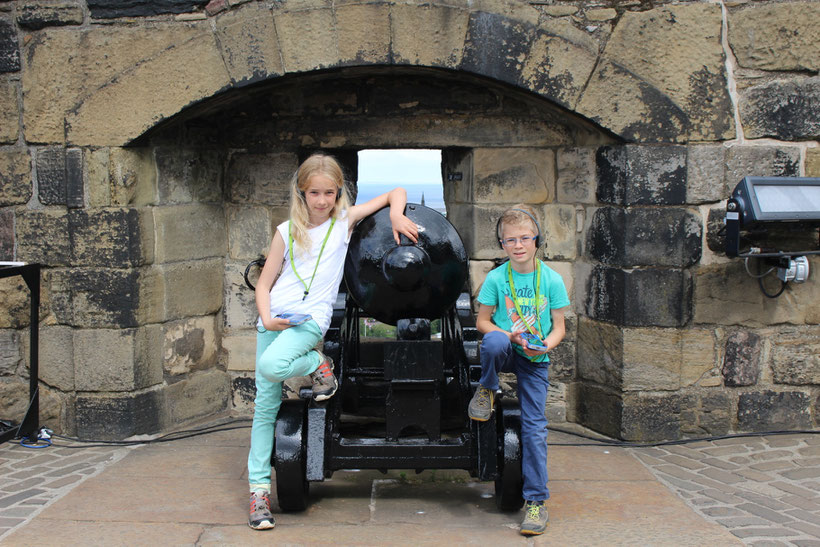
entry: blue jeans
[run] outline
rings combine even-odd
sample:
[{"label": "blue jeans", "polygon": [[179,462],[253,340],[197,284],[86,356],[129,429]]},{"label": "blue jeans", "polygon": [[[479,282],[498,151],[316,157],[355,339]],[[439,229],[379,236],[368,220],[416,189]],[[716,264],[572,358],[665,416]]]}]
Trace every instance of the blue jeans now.
[{"label": "blue jeans", "polygon": [[549,383],[547,363],[534,363],[514,351],[506,334],[494,330],[483,336],[480,349],[480,358],[482,369],[480,385],[494,392],[499,387],[498,372],[514,372],[517,378],[521,417],[522,465],[523,484],[522,497],[528,501],[541,501],[549,499],[547,463],[547,420],[545,416],[545,407]]},{"label": "blue jeans", "polygon": [[273,445],[275,421],[281,404],[282,388],[283,381],[292,377],[305,376],[315,371],[321,363],[321,357],[318,352],[312,350],[323,335],[315,321],[311,320],[303,324],[280,331],[264,331],[257,334],[256,369],[256,394],[249,455],[248,460],[248,472],[250,487],[252,491],[258,488],[270,489],[271,477],[271,458]]}]

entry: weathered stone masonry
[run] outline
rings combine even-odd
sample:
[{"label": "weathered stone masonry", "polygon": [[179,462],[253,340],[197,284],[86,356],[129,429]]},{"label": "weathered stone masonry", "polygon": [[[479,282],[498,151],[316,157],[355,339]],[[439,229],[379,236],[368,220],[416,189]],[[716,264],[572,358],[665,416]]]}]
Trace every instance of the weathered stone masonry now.
[{"label": "weathered stone masonry", "polygon": [[[244,266],[266,250],[273,226],[287,216],[286,182],[301,158],[317,147],[335,152],[348,169],[355,192],[356,151],[366,148],[430,147],[442,149],[447,212],[468,247],[474,291],[500,254],[493,239],[494,219],[505,206],[522,200],[541,209],[547,241],[544,257],[567,281],[573,300],[566,340],[554,355],[548,417],[575,421],[616,437],[644,440],[739,431],[818,427],[820,409],[820,287],[816,275],[772,301],[763,296],[740,262],[723,256],[720,232],[723,203],[743,175],[820,175],[819,2],[620,2],[416,1],[80,0],[0,0],[0,259],[44,263],[41,317],[41,405],[45,423],[72,434],[113,438],[155,431],[234,406],[247,412],[252,387],[254,299],[240,279]],[[27,404],[27,294],[22,282],[4,279],[0,294],[0,418],[20,416]]]}]

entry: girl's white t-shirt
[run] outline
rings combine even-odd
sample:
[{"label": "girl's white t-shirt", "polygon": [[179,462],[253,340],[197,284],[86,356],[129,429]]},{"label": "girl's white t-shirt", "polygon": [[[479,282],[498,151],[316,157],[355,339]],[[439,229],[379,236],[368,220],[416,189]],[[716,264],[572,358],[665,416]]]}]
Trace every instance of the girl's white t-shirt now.
[{"label": "girl's white t-shirt", "polygon": [[[289,220],[277,226],[277,230],[283,238],[285,243],[284,256],[277,258],[284,261],[281,274],[272,287],[270,294],[270,309],[272,317],[284,312],[310,314],[324,334],[328,329],[332,315],[332,310],[343,274],[346,255],[350,239],[348,216],[347,211],[343,211],[338,217],[328,238],[317,269],[316,264],[326,234],[331,224],[331,219],[320,225],[308,230],[311,240],[311,248],[309,253],[299,252],[294,248],[293,264],[302,280],[311,287],[309,293],[303,301],[305,286],[294,273],[289,254]],[[316,272],[311,284],[314,268]],[[268,260],[277,260],[274,256]]]}]

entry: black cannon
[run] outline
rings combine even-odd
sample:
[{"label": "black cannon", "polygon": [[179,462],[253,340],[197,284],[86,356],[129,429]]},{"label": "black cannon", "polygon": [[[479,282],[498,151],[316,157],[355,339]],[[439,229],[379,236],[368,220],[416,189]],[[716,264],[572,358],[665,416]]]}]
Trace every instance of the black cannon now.
[{"label": "black cannon", "polygon": [[[408,204],[404,213],[420,227],[416,245],[402,236],[402,245],[395,245],[387,207],[362,220],[353,232],[345,266],[345,280],[336,303],[331,324],[324,341],[324,352],[333,358],[340,387],[336,396],[320,404],[311,399],[309,387],[302,390],[299,398],[283,400],[276,423],[273,456],[279,506],[286,511],[304,510],[307,506],[310,482],[322,481],[341,469],[413,469],[462,469],[481,480],[494,480],[497,506],[502,510],[516,510],[522,506],[520,412],[516,402],[500,400],[489,422],[473,422],[467,415],[467,406],[481,371],[478,362],[478,337],[466,287],[468,278],[467,255],[457,231],[440,213],[421,205]],[[361,340],[360,320],[366,317],[397,326],[396,340]],[[440,319],[441,339],[430,339],[430,321]]]}]

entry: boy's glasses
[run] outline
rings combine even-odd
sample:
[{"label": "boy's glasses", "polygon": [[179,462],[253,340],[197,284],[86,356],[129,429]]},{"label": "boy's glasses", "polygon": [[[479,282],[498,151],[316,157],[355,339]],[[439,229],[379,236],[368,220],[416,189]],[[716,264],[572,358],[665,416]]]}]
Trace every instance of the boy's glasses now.
[{"label": "boy's glasses", "polygon": [[516,245],[519,240],[523,246],[527,245],[534,241],[535,238],[531,236],[523,236],[519,238],[514,237],[506,238],[501,240],[502,244],[506,247],[511,247]]}]

